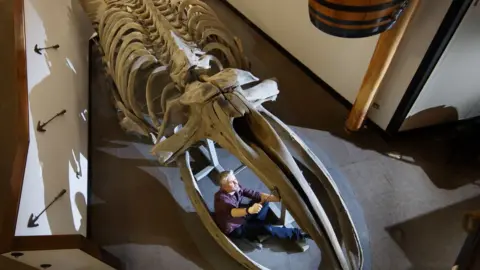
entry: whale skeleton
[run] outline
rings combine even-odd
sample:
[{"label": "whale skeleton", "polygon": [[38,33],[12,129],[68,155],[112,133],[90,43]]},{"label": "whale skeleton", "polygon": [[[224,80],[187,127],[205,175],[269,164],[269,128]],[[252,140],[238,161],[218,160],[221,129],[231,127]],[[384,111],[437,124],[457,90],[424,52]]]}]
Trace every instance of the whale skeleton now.
[{"label": "whale skeleton", "polygon": [[[279,93],[276,81],[272,79],[260,80],[249,72],[250,63],[243,53],[241,42],[233,36],[208,5],[198,0],[79,0],[97,32],[97,40],[106,72],[113,82],[112,99],[120,117],[120,124],[127,132],[135,132],[151,138],[153,145],[151,151],[162,165],[174,162],[179,166],[186,190],[203,224],[224,250],[247,269],[267,269],[247,256],[226,236],[218,229],[206,206],[191,169],[189,149],[208,139],[227,150],[257,175],[269,189],[278,191],[282,202],[302,229],[310,234],[322,251],[322,260],[329,269],[363,269],[363,256],[358,234],[336,184],[323,164],[305,144],[294,131],[262,106],[265,101],[274,101]],[[318,198],[305,178],[297,162],[312,172],[323,186],[336,213],[334,217],[328,217]],[[337,235],[329,218],[339,223],[340,231]]]}]

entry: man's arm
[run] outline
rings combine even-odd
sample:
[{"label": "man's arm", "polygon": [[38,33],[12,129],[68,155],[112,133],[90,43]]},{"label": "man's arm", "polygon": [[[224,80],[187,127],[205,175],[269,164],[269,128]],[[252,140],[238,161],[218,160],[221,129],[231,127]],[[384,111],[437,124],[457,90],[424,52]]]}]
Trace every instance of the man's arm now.
[{"label": "man's arm", "polygon": [[255,214],[259,213],[262,208],[262,205],[258,203],[256,203],[251,206],[247,208],[233,208],[231,211],[232,218],[233,217],[242,217],[247,215],[248,214]]},{"label": "man's arm", "polygon": [[279,198],[274,195],[270,194],[262,193],[260,195],[261,199],[260,203],[269,202],[279,202],[280,200]]},{"label": "man's arm", "polygon": [[258,213],[261,209],[261,205],[255,206],[257,205],[254,205],[248,208],[236,208],[234,204],[230,201],[228,197],[223,196],[219,196],[219,197],[215,199],[215,213],[222,215],[228,214],[232,216],[233,217],[243,217],[249,214],[254,214]]},{"label": "man's arm", "polygon": [[251,190],[253,189],[244,188],[244,187],[240,185],[240,188],[242,192],[243,196],[244,196],[251,199],[255,201],[261,201],[261,193],[257,191]]},{"label": "man's arm", "polygon": [[247,208],[234,208],[232,209],[231,210],[231,216],[234,217],[243,217],[247,215],[248,214],[247,212]]}]

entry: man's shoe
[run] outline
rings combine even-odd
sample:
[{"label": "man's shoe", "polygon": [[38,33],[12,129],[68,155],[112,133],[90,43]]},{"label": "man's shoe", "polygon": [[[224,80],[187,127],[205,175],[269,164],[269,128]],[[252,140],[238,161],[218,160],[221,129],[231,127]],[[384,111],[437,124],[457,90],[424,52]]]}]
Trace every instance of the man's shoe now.
[{"label": "man's shoe", "polygon": [[303,232],[300,234],[303,239],[312,239],[312,237],[307,233]]},{"label": "man's shoe", "polygon": [[298,240],[295,242],[297,245],[302,251],[303,252],[307,251],[309,248],[309,244],[308,246],[306,238],[305,238]]}]

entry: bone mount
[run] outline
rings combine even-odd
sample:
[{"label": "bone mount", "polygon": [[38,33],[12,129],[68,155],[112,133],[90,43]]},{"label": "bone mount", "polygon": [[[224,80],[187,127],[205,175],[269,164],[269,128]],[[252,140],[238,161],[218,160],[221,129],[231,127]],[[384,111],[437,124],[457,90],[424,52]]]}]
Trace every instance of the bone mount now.
[{"label": "bone mount", "polygon": [[[124,129],[150,137],[154,144],[151,151],[162,165],[175,161],[179,162],[184,180],[192,179],[187,148],[207,139],[214,141],[234,155],[257,175],[268,188],[277,188],[282,194],[282,201],[300,226],[311,235],[315,242],[322,250],[322,258],[334,269],[355,269],[361,267],[363,259],[357,233],[336,186],[331,178],[327,176],[324,184],[339,216],[343,240],[341,244],[323,208],[300,170],[287,146],[290,139],[297,143],[293,145],[304,155],[312,168],[319,174],[325,174],[325,169],[321,163],[289,128],[262,107],[263,102],[275,100],[279,92],[276,81],[272,79],[261,81],[248,71],[250,64],[244,55],[240,41],[230,33],[211,8],[203,2],[196,0],[175,1],[168,0],[79,0],[96,28],[106,70],[114,83],[112,95]],[[218,237],[221,233],[198,200],[196,185],[187,185],[187,191],[204,224],[225,250],[248,269],[267,269],[250,259],[224,237]],[[293,181],[300,187],[309,200],[304,200],[294,186]],[[345,256],[343,250],[346,246],[350,256]],[[283,170],[288,170],[289,177]]]}]

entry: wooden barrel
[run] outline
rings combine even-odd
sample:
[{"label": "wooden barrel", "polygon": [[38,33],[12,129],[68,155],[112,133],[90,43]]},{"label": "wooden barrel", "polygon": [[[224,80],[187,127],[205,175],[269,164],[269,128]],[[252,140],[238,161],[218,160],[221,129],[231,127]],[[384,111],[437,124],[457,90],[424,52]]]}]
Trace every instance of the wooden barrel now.
[{"label": "wooden barrel", "polygon": [[358,38],[372,36],[384,32],[392,27],[408,4],[408,0],[309,0],[309,16],[312,23],[320,30],[331,35],[346,38]]}]

